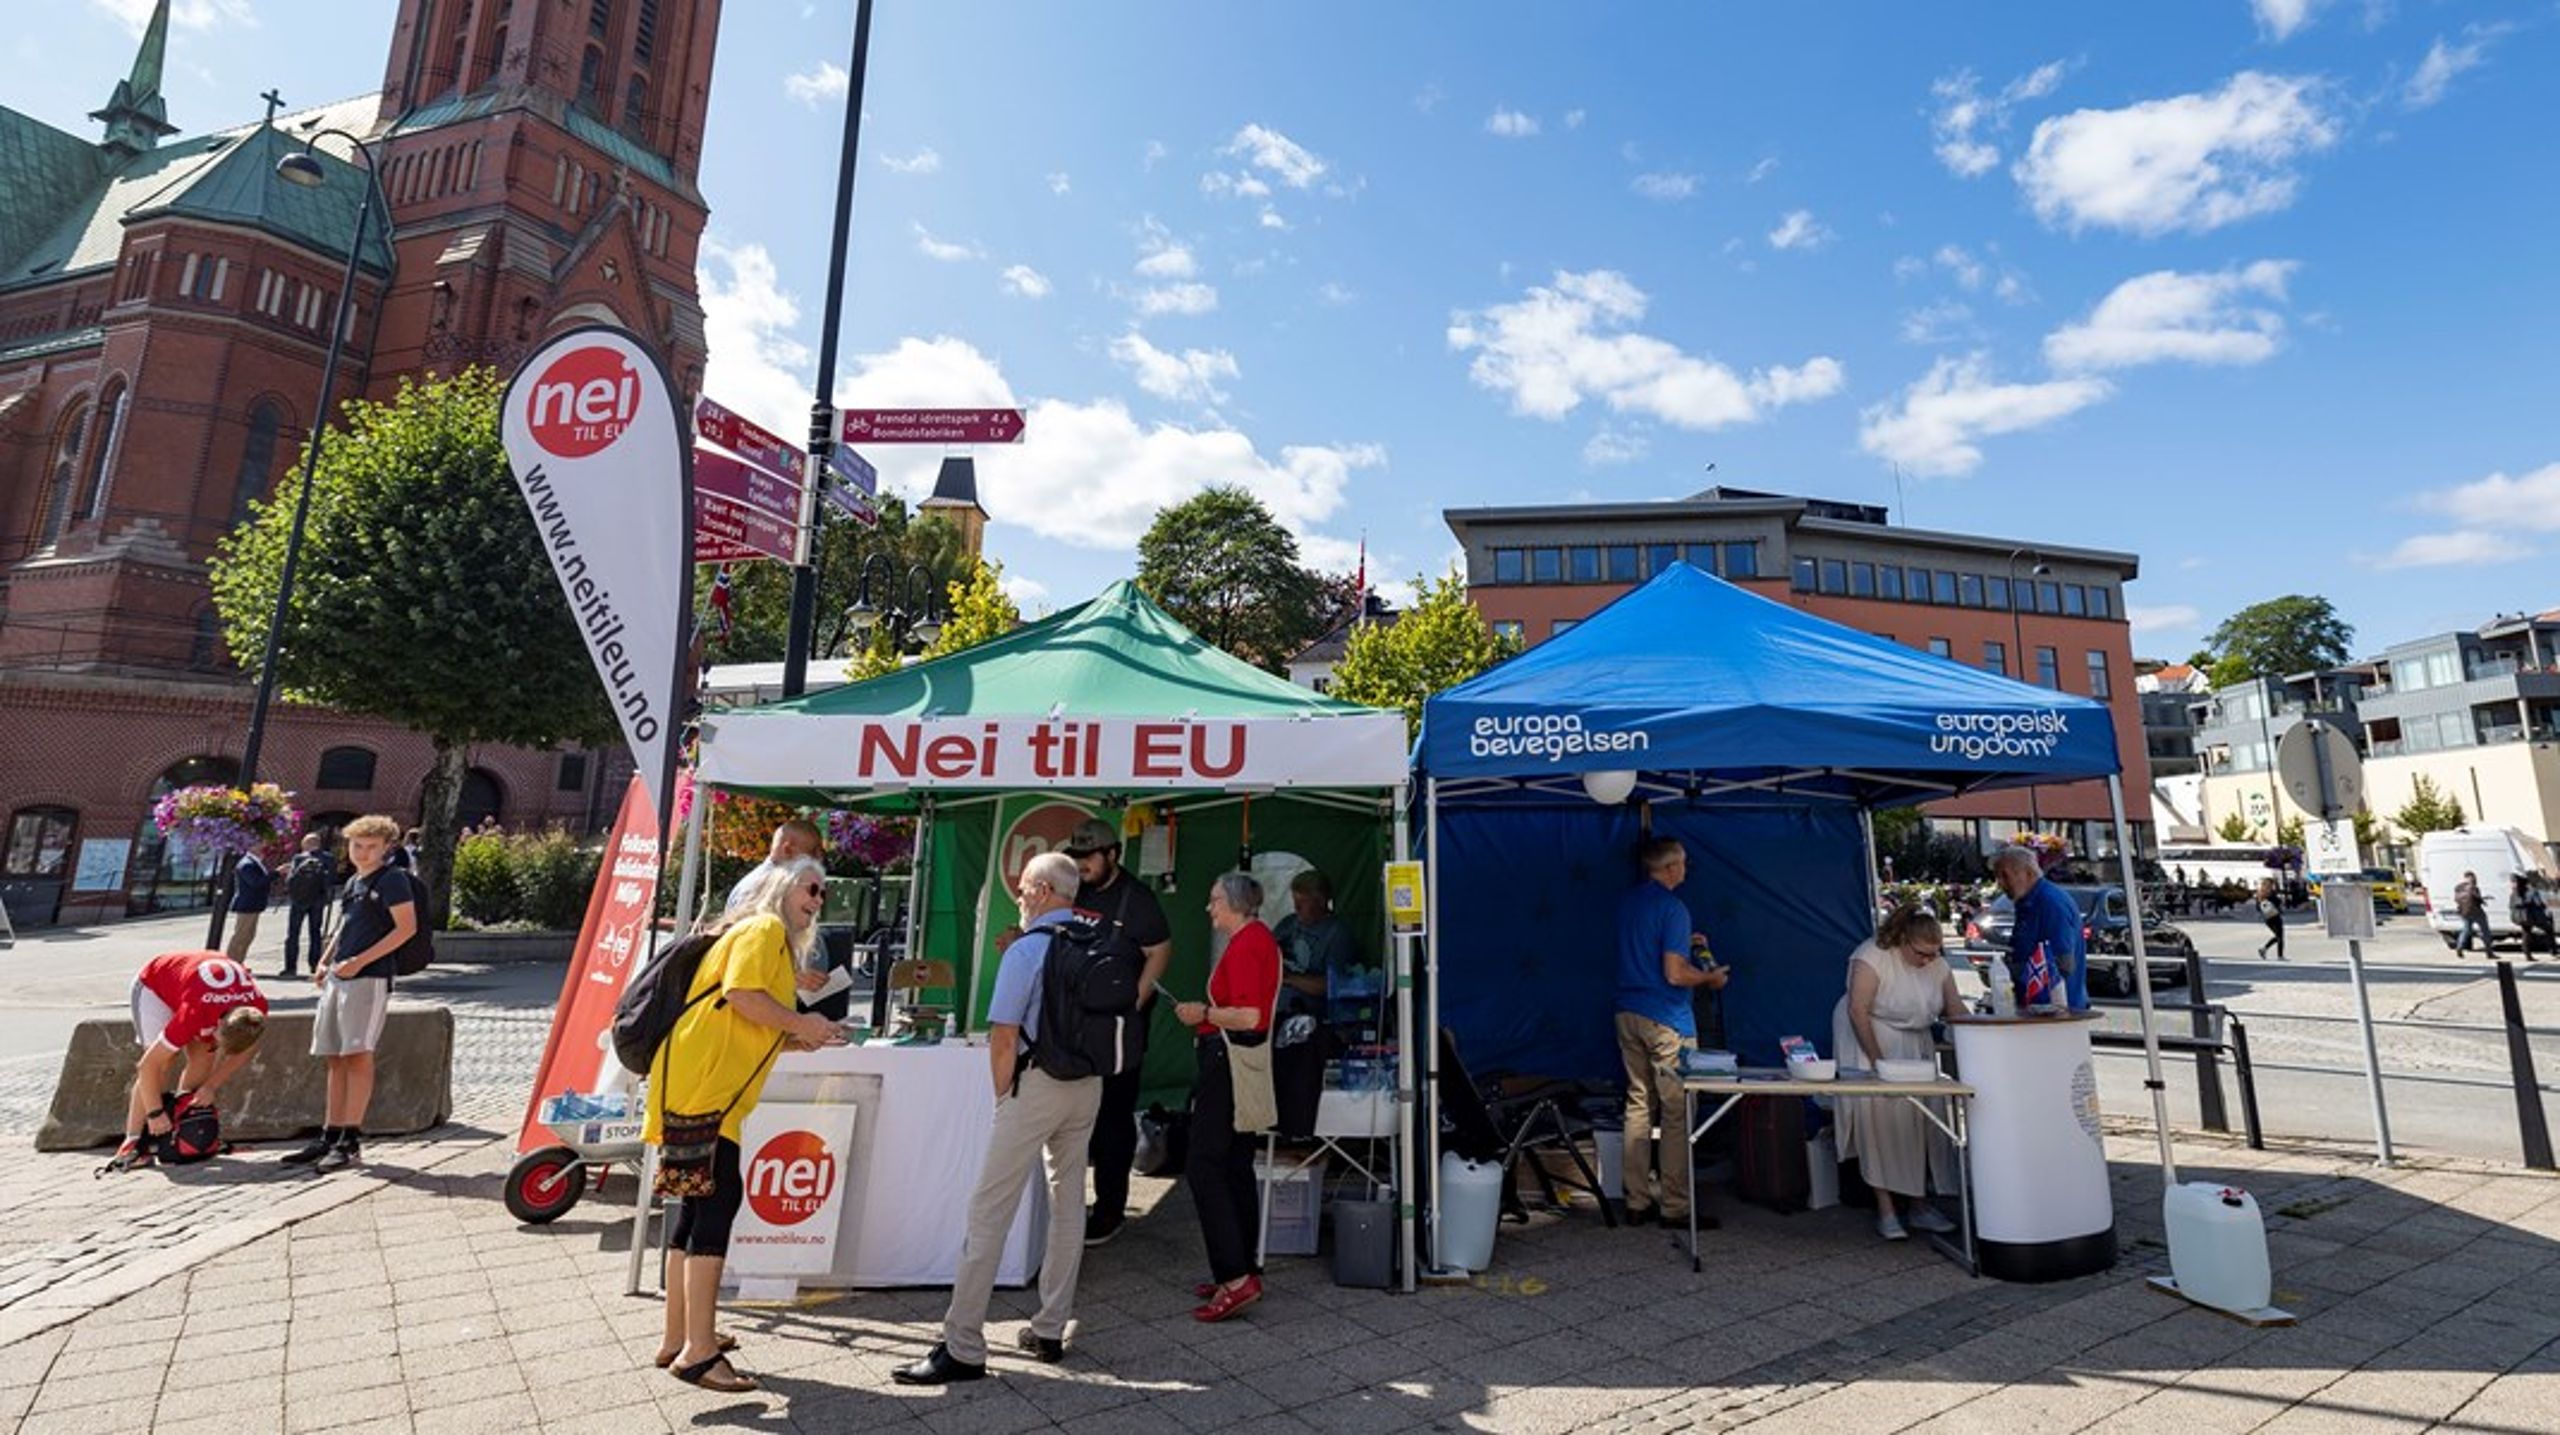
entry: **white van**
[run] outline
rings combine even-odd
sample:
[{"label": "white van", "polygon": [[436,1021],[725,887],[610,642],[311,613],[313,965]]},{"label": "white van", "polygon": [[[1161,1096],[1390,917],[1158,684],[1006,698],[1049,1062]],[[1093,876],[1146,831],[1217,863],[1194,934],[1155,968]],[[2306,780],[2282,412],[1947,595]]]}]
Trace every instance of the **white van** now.
[{"label": "white van", "polygon": [[2428,922],[2450,947],[2456,942],[2461,925],[2455,895],[2465,872],[2475,873],[2494,939],[2519,939],[2520,927],[2508,900],[2513,875],[2523,872],[2550,894],[2560,887],[2560,868],[2544,845],[2517,829],[2473,826],[2422,835],[2417,846],[2418,877],[2425,890]]}]

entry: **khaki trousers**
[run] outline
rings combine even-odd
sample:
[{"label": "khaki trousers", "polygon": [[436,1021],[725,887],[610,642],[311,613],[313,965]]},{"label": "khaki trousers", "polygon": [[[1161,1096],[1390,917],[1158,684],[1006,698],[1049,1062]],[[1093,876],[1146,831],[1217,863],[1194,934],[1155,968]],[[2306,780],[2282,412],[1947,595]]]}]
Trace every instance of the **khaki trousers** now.
[{"label": "khaki trousers", "polygon": [[1665,1221],[1686,1221],[1691,1205],[1691,1165],[1684,1093],[1679,1065],[1681,1049],[1690,1041],[1674,1029],[1637,1014],[1621,1011],[1616,1014],[1617,1040],[1626,1070],[1628,1090],[1622,1137],[1622,1170],[1626,1207],[1632,1215],[1651,1207],[1646,1181],[1655,1159],[1654,1127],[1658,1121],[1663,1131],[1659,1210]]},{"label": "khaki trousers", "polygon": [[1083,1251],[1087,1151],[1103,1092],[1100,1078],[1060,1081],[1027,1067],[1015,1094],[999,1103],[979,1180],[971,1199],[965,1241],[943,1330],[943,1343],[953,1360],[983,1365],[987,1358],[983,1328],[1004,1245],[1035,1164],[1045,1168],[1049,1200],[1047,1239],[1038,1277],[1041,1305],[1031,1324],[1035,1335],[1064,1340]]},{"label": "khaki trousers", "polygon": [[230,924],[226,936],[225,954],[235,962],[246,962],[259,926],[261,913],[233,912],[228,914],[227,920]]}]

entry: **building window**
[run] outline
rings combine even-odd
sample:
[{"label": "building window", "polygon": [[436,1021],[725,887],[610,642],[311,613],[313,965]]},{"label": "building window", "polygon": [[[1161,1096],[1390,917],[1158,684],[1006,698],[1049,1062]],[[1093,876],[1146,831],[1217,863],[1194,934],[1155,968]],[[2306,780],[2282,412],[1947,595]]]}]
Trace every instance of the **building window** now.
[{"label": "building window", "polygon": [[1686,561],[1703,572],[1714,574],[1726,572],[1719,564],[1720,552],[1718,543],[1691,543],[1685,548]]},{"label": "building window", "polygon": [[587,782],[588,758],[584,753],[573,752],[561,754],[555,785],[557,790],[565,792],[582,792]]},{"label": "building window", "polygon": [[95,440],[91,449],[85,498],[78,511],[81,518],[92,521],[103,516],[109,496],[112,460],[118,443],[125,406],[126,386],[120,380],[110,387],[106,395],[99,403],[95,425]]},{"label": "building window", "polygon": [[1601,551],[1592,547],[1576,547],[1568,550],[1571,581],[1578,583],[1597,583],[1601,576]]},{"label": "building window", "polygon": [[1680,547],[1675,544],[1654,544],[1647,547],[1646,554],[1648,576],[1657,576],[1680,563]]},{"label": "building window", "polygon": [[1993,576],[1985,578],[1986,606],[1995,610],[2007,610],[2011,603],[2011,587],[2009,579],[2004,576]]},{"label": "building window", "polygon": [[75,498],[84,439],[89,427],[89,412],[84,405],[75,407],[61,431],[51,472],[51,480],[38,526],[38,547],[50,547],[59,539],[69,520]]},{"label": "building window", "polygon": [[582,58],[576,106],[590,114],[601,115],[604,107],[603,80],[604,57],[601,48],[589,47]]},{"label": "building window", "polygon": [[1554,548],[1540,548],[1531,550],[1531,582],[1549,584],[1560,582],[1563,575],[1561,550]]},{"label": "building window", "polygon": [[1980,575],[1967,573],[1960,576],[1960,602],[1962,606],[1980,608],[1984,603],[1983,581]]},{"label": "building window", "polygon": [[2111,684],[2106,654],[2101,650],[2087,650],[2086,655],[2090,695],[2096,698],[2104,699],[2111,696]]},{"label": "building window", "polygon": [[1983,668],[1987,671],[2004,676],[2009,674],[2005,644],[1997,641],[1985,641],[1983,645]]},{"label": "building window", "polygon": [[633,74],[628,79],[623,107],[622,126],[625,131],[636,136],[645,136],[648,121],[646,107],[648,92],[647,80],[643,75]]},{"label": "building window", "polygon": [[1928,640],[1928,651],[1934,656],[1952,660],[1952,648],[1950,640],[1942,637],[1933,637]]},{"label": "building window", "polygon": [[637,11],[632,49],[634,58],[644,64],[652,60],[658,16],[658,0],[640,0]]},{"label": "building window", "polygon": [[2082,585],[2064,585],[2062,592],[2062,611],[2067,616],[2081,617],[2087,615],[2086,592]]},{"label": "building window", "polygon": [[1516,585],[1525,581],[1525,562],[1523,550],[1513,548],[1493,550],[1493,583],[1503,585]]},{"label": "building window", "polygon": [[180,296],[191,298],[197,297],[195,292],[200,271],[202,267],[200,255],[190,252],[183,257],[178,288]]},{"label": "building window", "polygon": [[1759,576],[1756,541],[1738,541],[1722,544],[1723,575],[1729,578],[1750,578]]},{"label": "building window", "polygon": [[1881,567],[1878,572],[1878,597],[1899,602],[1904,596],[1903,571],[1899,565],[1888,564]]},{"label": "building window", "polygon": [[1638,549],[1632,545],[1614,545],[1605,550],[1607,580],[1614,583],[1632,583],[1638,581]]},{"label": "building window", "polygon": [[1311,681],[1312,690],[1319,694],[1326,694],[1330,692],[1330,678],[1322,676],[1316,676]]},{"label": "building window", "polygon": [[600,40],[606,38],[611,27],[612,0],[590,0],[588,29],[591,37]]},{"label": "building window", "polygon": [[322,790],[367,791],[374,787],[377,755],[367,748],[356,746],[339,746],[326,749],[321,756],[314,786]]},{"label": "building window", "polygon": [[1491,630],[1496,639],[1515,645],[1523,644],[1524,640],[1524,625],[1522,620],[1495,620],[1491,625]]},{"label": "building window", "polygon": [[1562,636],[1578,625],[1581,620],[1565,618],[1552,620],[1550,626],[1550,638]]},{"label": "building window", "polygon": [[21,808],[12,817],[4,866],[5,874],[12,877],[63,877],[69,874],[73,835],[76,827],[77,812],[70,807],[46,805]]},{"label": "building window", "polygon": [[264,497],[269,489],[283,416],[280,407],[272,401],[260,401],[253,410],[235,484],[235,494],[231,520],[235,526],[247,518],[253,502]]},{"label": "building window", "polygon": [[2092,585],[2087,589],[2089,616],[2103,619],[2112,617],[2112,604],[2110,591],[2102,586]]},{"label": "building window", "polygon": [[1849,571],[1849,592],[1852,597],[1873,597],[1875,593],[1875,565],[1869,562],[1852,562]]},{"label": "building window", "polygon": [[1819,576],[1820,591],[1826,594],[1842,594],[1846,592],[1846,564],[1844,560],[1829,559],[1820,561]]},{"label": "building window", "polygon": [[1932,570],[1930,575],[1931,585],[1931,601],[1941,605],[1954,606],[1958,601],[1957,574],[1948,570]]},{"label": "building window", "polygon": [[2041,582],[2036,585],[2037,589],[2037,610],[2049,614],[2059,613],[2061,609],[2060,586],[2053,582]]},{"label": "building window", "polygon": [[1792,590],[1798,592],[1813,592],[1816,586],[1816,562],[1810,558],[1798,558],[1793,561]]},{"label": "building window", "polygon": [[2036,681],[2039,685],[2059,690],[2058,659],[2057,649],[2041,646],[2036,649]]}]

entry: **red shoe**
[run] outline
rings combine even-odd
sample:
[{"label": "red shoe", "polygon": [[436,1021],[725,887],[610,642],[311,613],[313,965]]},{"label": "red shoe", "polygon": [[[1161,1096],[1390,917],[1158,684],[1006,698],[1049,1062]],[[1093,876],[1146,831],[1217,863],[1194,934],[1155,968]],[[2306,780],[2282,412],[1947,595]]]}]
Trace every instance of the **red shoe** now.
[{"label": "red shoe", "polygon": [[1236,1285],[1222,1290],[1193,1312],[1193,1318],[1204,1323],[1214,1323],[1230,1318],[1247,1306],[1259,1300],[1263,1294],[1263,1286],[1259,1277],[1248,1276]]},{"label": "red shoe", "polygon": [[1193,1288],[1195,1298],[1205,1301],[1215,1296],[1220,1288],[1219,1283],[1213,1280],[1196,1283]]}]

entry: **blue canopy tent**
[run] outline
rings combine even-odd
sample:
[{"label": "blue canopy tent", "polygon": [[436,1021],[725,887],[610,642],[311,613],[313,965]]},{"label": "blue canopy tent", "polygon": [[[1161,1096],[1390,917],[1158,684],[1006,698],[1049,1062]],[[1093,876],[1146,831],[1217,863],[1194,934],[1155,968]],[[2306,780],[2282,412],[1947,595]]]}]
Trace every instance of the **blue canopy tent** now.
[{"label": "blue canopy tent", "polygon": [[[1563,634],[1427,701],[1416,756],[1432,880],[1427,887],[1426,1030],[1452,1029],[1472,1067],[1577,1079],[1612,1080],[1622,1073],[1613,1038],[1615,901],[1636,876],[1631,853],[1642,829],[1683,840],[1692,861],[1681,895],[1735,977],[1723,996],[1727,1043],[1749,1063],[1774,1063],[1778,1038],[1797,1033],[1826,1044],[1849,953],[1874,930],[1872,810],[1994,788],[2105,777],[2111,787],[2118,853],[2130,864],[2115,731],[2106,705],[1965,666],[1802,612],[1680,564]],[[2135,962],[2165,1170],[2170,1162],[2138,913]]]}]

